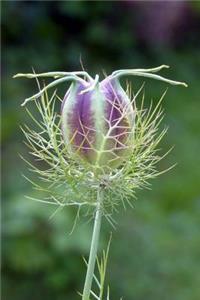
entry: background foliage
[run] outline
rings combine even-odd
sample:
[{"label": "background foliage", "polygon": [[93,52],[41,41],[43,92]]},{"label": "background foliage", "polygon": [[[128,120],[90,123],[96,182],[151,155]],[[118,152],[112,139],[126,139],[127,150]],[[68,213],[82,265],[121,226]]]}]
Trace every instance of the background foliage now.
[{"label": "background foliage", "polygon": [[[65,209],[49,221],[53,209],[27,200],[23,195],[34,194],[29,184],[20,174],[27,173],[27,168],[18,156],[19,152],[28,156],[19,127],[27,117],[20,105],[25,97],[32,95],[36,90],[36,83],[25,79],[12,80],[12,75],[19,72],[30,73],[32,65],[37,72],[57,70],[80,70],[79,58],[81,53],[84,66],[90,74],[101,73],[103,69],[108,73],[114,70],[123,68],[152,67],[163,63],[171,65],[174,69],[162,72],[176,80],[183,80],[189,84],[189,88],[170,87],[163,105],[166,112],[164,123],[169,125],[169,131],[162,145],[164,151],[174,144],[176,149],[158,166],[161,170],[176,162],[179,164],[174,169],[153,182],[152,190],[138,192],[139,201],[135,202],[135,210],[122,211],[114,217],[118,223],[117,229],[114,233],[111,245],[108,277],[111,284],[111,295],[113,300],[122,296],[127,300],[142,300],[147,298],[151,300],[167,299],[176,300],[198,300],[200,276],[199,267],[200,255],[199,216],[200,200],[199,175],[200,157],[199,120],[200,16],[200,6],[198,1],[118,1],[114,2],[94,1],[4,1],[2,5],[2,83],[3,87],[2,96],[2,156],[2,192],[3,224],[2,228],[3,284],[2,299],[8,300],[45,299],[80,299],[76,291],[81,291],[86,270],[82,258],[88,255],[91,232],[91,224],[85,219],[80,220],[74,233],[70,235],[75,213],[72,209]],[[167,86],[162,83],[146,80],[147,105],[152,97],[157,100]],[[101,248],[105,247],[109,238],[110,226],[105,223],[102,231]],[[141,79],[132,78],[133,88],[137,89],[141,84]],[[61,96],[68,85],[60,87]]]}]

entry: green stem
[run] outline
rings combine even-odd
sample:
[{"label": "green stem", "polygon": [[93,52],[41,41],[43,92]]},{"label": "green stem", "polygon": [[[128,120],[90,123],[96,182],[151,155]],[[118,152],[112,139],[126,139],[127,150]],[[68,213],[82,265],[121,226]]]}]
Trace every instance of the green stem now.
[{"label": "green stem", "polygon": [[89,300],[94,272],[95,264],[97,253],[99,239],[101,223],[102,215],[102,209],[101,207],[103,199],[103,192],[101,188],[99,188],[97,198],[97,204],[93,230],[89,259],[87,269],[83,293],[82,300]]}]

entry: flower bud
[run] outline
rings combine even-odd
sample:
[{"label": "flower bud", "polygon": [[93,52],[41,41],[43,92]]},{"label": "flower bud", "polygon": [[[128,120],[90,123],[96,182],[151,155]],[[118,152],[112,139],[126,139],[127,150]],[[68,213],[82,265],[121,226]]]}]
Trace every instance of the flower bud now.
[{"label": "flower bud", "polygon": [[95,86],[92,89],[93,82],[88,85],[88,83],[76,82],[71,85],[64,98],[61,111],[62,121],[62,129],[64,141],[72,152],[76,154],[96,168],[111,168],[116,167],[122,163],[130,152],[130,140],[133,132],[134,122],[134,111],[130,100],[116,78],[108,77],[101,82],[97,82]]}]

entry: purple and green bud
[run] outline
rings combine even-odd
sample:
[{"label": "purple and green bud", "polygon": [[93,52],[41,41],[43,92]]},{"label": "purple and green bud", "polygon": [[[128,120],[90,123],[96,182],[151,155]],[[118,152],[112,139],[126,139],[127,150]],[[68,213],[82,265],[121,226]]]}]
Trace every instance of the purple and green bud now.
[{"label": "purple and green bud", "polygon": [[[76,154],[96,168],[117,167],[127,156],[130,152],[131,148],[131,137],[133,133],[134,123],[134,110],[130,100],[122,88],[117,78],[108,77],[101,82],[96,81],[96,84],[84,82],[85,83],[76,82],[72,83],[71,87],[64,98],[61,112],[63,137],[65,142],[72,152]],[[89,89],[93,84],[93,89]]]},{"label": "purple and green bud", "polygon": [[62,103],[61,112],[61,123],[63,139],[69,151],[79,157],[92,166],[92,168],[105,170],[118,167],[131,153],[134,143],[133,139],[134,135],[135,117],[134,107],[131,100],[120,84],[119,80],[121,76],[130,75],[146,77],[166,82],[170,84],[188,86],[184,83],[170,80],[155,74],[157,72],[164,68],[169,68],[165,64],[156,68],[148,69],[137,69],[117,70],[100,82],[97,74],[94,80],[86,71],[70,72],[51,72],[39,74],[18,74],[13,77],[25,77],[29,78],[52,77],[56,79],[46,86],[35,95],[26,99],[22,105],[41,96],[46,90],[59,84],[68,81],[72,82],[70,87],[66,93]]}]

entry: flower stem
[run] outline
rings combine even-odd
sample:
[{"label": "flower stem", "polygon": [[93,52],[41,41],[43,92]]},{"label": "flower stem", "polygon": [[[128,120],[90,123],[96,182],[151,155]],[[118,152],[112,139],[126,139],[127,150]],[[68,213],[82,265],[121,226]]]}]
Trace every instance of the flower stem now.
[{"label": "flower stem", "polygon": [[91,290],[92,283],[96,259],[98,246],[100,231],[102,215],[102,210],[101,206],[103,199],[103,191],[101,187],[99,187],[97,198],[97,204],[93,231],[91,244],[90,251],[89,259],[88,263],[87,270],[84,287],[82,298],[82,300],[89,300],[89,298]]}]

